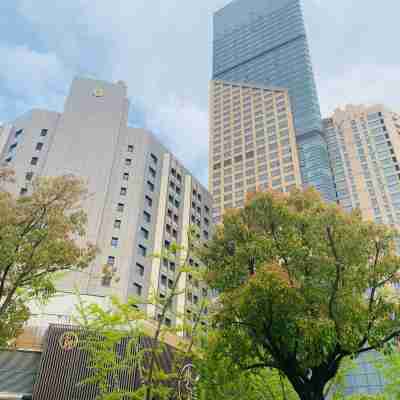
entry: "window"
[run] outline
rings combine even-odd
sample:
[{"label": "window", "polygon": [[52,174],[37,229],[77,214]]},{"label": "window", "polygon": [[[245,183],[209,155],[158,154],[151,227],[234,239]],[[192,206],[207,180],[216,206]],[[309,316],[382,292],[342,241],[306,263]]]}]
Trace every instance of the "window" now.
[{"label": "window", "polygon": [[167,284],[167,276],[163,275],[161,277],[161,284],[164,286],[168,285]]},{"label": "window", "polygon": [[154,190],[154,184],[152,182],[148,181],[147,182],[147,186],[149,190],[149,191],[153,192]]},{"label": "window", "polygon": [[139,263],[136,263],[136,267],[137,273],[139,276],[144,276],[144,270],[145,270],[143,265]]},{"label": "window", "polygon": [[149,168],[149,172],[152,178],[155,178],[156,176],[156,170],[154,168],[150,167]]},{"label": "window", "polygon": [[131,166],[132,164],[132,159],[128,158],[126,158],[125,161],[125,165],[127,166]]},{"label": "window", "polygon": [[135,295],[140,296],[142,295],[142,286],[139,284],[135,282],[134,285],[133,283]]},{"label": "window", "polygon": [[119,246],[118,245],[119,239],[116,237],[112,237],[111,242],[111,246],[115,248]]},{"label": "window", "polygon": [[156,164],[157,164],[158,160],[158,158],[153,154],[151,154],[151,158],[153,163]]},{"label": "window", "polygon": [[123,180],[128,181],[129,179],[129,172],[128,174],[127,172],[123,174]]},{"label": "window", "polygon": [[145,210],[143,214],[145,222],[149,223],[151,221],[151,217],[150,213],[146,212]]},{"label": "window", "polygon": [[128,145],[127,150],[128,152],[132,153],[134,150],[134,146],[132,145]]},{"label": "window", "polygon": [[152,198],[150,198],[150,197],[146,195],[145,198],[145,202],[147,206],[151,208],[152,206]]},{"label": "window", "polygon": [[166,239],[164,243],[165,247],[165,248],[169,249],[170,245],[170,242],[167,240]]},{"label": "window", "polygon": [[38,151],[41,151],[43,147],[43,143],[42,142],[38,142],[36,145],[35,149]]},{"label": "window", "polygon": [[122,221],[118,219],[114,221],[114,228],[119,229],[120,229]]},{"label": "window", "polygon": [[176,270],[176,266],[175,262],[170,261],[172,262],[169,263],[169,267],[170,271],[174,272]]},{"label": "window", "polygon": [[25,178],[27,181],[31,181],[33,177],[33,172],[27,172],[25,176]]},{"label": "window", "polygon": [[168,279],[168,286],[171,290],[173,287],[174,283],[172,279]]},{"label": "window", "polygon": [[117,211],[119,212],[123,212],[124,210],[124,203],[118,203],[117,207]]},{"label": "window", "polygon": [[177,176],[177,180],[180,182],[182,182],[182,177],[178,172]]},{"label": "window", "polygon": [[176,199],[175,198],[174,204],[176,208],[179,208],[180,204],[180,202]]},{"label": "window", "polygon": [[40,136],[44,137],[47,136],[48,130],[49,129],[41,129],[41,131]]},{"label": "window", "polygon": [[15,132],[15,136],[16,138],[22,134],[23,133],[23,129],[20,129]]},{"label": "window", "polygon": [[147,240],[149,237],[149,231],[146,229],[142,227],[141,226],[140,233],[141,231],[141,236],[145,239]]},{"label": "window", "polygon": [[31,161],[31,165],[37,165],[38,161],[38,157],[32,157]]},{"label": "window", "polygon": [[179,219],[178,215],[174,214],[173,219],[174,222],[177,223],[178,223]]},{"label": "window", "polygon": [[170,234],[171,232],[171,225],[167,224],[166,227],[166,232]]},{"label": "window", "polygon": [[175,229],[173,229],[172,232],[172,236],[175,238],[179,237],[178,236],[177,230]]},{"label": "window", "polygon": [[121,187],[120,191],[120,195],[122,196],[126,196],[127,194],[127,188],[125,187]]},{"label": "window", "polygon": [[111,276],[107,275],[106,275],[102,277],[102,286],[109,287],[111,284],[111,278],[112,280]]},{"label": "window", "polygon": [[28,190],[26,190],[28,189],[24,187],[20,189],[20,194],[21,196],[26,195]]},{"label": "window", "polygon": [[107,261],[107,265],[110,266],[114,266],[115,264],[115,257],[113,256],[108,256]]},{"label": "window", "polygon": [[147,248],[146,247],[142,245],[138,245],[138,251],[141,256],[146,257],[147,252]]}]

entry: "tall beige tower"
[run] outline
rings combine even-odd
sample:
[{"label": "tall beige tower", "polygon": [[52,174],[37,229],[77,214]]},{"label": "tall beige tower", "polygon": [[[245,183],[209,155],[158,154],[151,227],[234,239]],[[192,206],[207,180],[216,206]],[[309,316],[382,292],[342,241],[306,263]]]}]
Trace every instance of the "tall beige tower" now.
[{"label": "tall beige tower", "polygon": [[272,189],[287,192],[292,188],[301,185],[301,177],[292,115],[288,93],[285,89],[267,87],[213,80],[210,85],[210,145],[209,168],[209,188],[213,197],[213,214],[214,222],[220,223],[224,210],[243,206],[247,192]]},{"label": "tall beige tower", "polygon": [[328,145],[331,163],[335,180],[338,203],[346,210],[350,211],[357,208],[361,210],[362,216],[366,219],[395,226],[400,226],[400,116],[381,105],[369,106],[359,106],[349,105],[342,109],[337,109],[330,118],[324,119],[324,130]]}]

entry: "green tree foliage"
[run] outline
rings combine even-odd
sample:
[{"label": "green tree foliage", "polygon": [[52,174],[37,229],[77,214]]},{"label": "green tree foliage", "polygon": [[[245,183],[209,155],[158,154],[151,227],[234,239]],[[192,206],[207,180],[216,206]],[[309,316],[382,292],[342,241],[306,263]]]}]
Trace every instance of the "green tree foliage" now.
[{"label": "green tree foliage", "polygon": [[208,270],[208,283],[220,292],[215,320],[226,342],[232,343],[225,348],[236,365],[245,370],[275,369],[285,375],[301,400],[322,400],[328,383],[337,373],[343,358],[356,355],[371,349],[381,349],[391,343],[394,338],[400,335],[399,304],[389,286],[398,283],[400,259],[395,253],[394,238],[397,233],[384,226],[363,221],[357,212],[347,214],[336,205],[324,203],[315,190],[295,191],[289,195],[278,193],[257,193],[249,200],[244,209],[229,212],[213,238],[202,252],[202,258]]},{"label": "green tree foliage", "polygon": [[[45,301],[54,293],[54,280],[60,273],[85,268],[95,256],[95,248],[89,244],[79,244],[78,240],[85,235],[86,216],[81,207],[81,201],[86,192],[82,181],[70,176],[53,178],[40,178],[33,183],[31,195],[15,197],[4,189],[0,190],[0,346],[4,346],[17,336],[22,326],[30,316],[28,305],[31,300]],[[0,171],[0,177],[3,181],[10,178],[10,172]]]},{"label": "green tree foliage", "polygon": [[[192,228],[188,234],[188,244],[186,248],[173,243],[159,255],[153,255],[154,258],[171,261],[175,264],[176,271],[174,278],[165,295],[150,292],[147,298],[130,298],[126,304],[113,297],[109,306],[105,309],[97,305],[80,302],[76,321],[83,330],[79,341],[82,349],[88,353],[90,376],[81,384],[95,384],[99,391],[98,400],[164,400],[177,399],[179,374],[182,368],[193,355],[196,332],[200,326],[204,309],[207,305],[206,300],[198,305],[197,312],[193,313],[193,320],[185,322],[185,316],[173,312],[172,304],[179,295],[185,295],[181,288],[180,282],[189,272],[194,279],[201,279],[201,271],[190,266],[189,261],[193,254],[195,232]],[[166,348],[165,342],[168,335],[173,335],[185,333],[188,339],[177,341],[171,369],[166,370],[160,361]],[[140,371],[141,386],[135,388],[122,386],[120,376],[134,376],[135,371]],[[182,322],[173,327],[166,324],[166,320],[171,317]],[[149,306],[155,313],[145,313]],[[122,353],[117,350],[124,346],[127,350]],[[142,345],[144,336],[148,345]]]}]

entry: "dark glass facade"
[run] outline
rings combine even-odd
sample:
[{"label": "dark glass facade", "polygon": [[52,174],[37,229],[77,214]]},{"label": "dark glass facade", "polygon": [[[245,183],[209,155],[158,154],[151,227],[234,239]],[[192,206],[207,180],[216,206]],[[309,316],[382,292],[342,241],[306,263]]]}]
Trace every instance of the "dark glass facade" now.
[{"label": "dark glass facade", "polygon": [[335,194],[325,141],[321,133],[322,127],[320,109],[307,41],[300,0],[236,0],[229,4],[214,15],[214,40],[213,79],[218,79],[235,82],[244,82],[284,88],[289,90],[300,155],[303,184],[315,186],[327,200],[335,200]]}]

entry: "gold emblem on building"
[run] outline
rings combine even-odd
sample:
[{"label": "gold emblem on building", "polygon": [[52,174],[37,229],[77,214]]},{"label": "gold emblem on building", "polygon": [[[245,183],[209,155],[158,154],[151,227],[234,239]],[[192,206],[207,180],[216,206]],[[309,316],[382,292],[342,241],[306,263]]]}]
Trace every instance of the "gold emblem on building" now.
[{"label": "gold emblem on building", "polygon": [[76,347],[78,342],[78,335],[72,332],[65,332],[60,336],[59,340],[59,344],[62,349],[67,351],[71,350]]},{"label": "gold emblem on building", "polygon": [[97,97],[103,97],[104,95],[104,89],[99,87],[95,89],[93,93],[94,96]]}]

